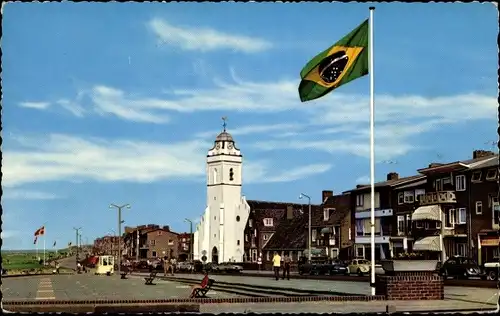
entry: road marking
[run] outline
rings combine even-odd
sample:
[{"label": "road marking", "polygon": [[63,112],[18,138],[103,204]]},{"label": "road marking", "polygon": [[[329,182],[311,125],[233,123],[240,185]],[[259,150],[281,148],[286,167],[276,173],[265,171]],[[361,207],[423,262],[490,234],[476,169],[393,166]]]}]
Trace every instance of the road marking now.
[{"label": "road marking", "polygon": [[55,291],[51,290],[38,290],[37,293],[52,292],[52,293]]},{"label": "road marking", "polygon": [[53,296],[51,297],[37,297],[34,299],[39,300],[53,300],[57,299]]},{"label": "road marking", "polygon": [[188,285],[180,285],[176,286],[176,288],[190,288],[190,286]]},{"label": "road marking", "polygon": [[52,281],[48,278],[45,278],[41,279],[38,285],[38,288],[35,299],[40,300],[55,300],[56,298],[54,292],[52,288]]}]

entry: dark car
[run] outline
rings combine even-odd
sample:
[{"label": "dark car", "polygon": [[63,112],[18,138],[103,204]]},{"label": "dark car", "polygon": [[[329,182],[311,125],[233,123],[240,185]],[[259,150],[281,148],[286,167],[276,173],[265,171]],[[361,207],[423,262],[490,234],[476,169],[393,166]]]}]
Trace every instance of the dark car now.
[{"label": "dark car", "polygon": [[439,269],[440,275],[446,278],[451,277],[462,278],[467,279],[471,277],[479,277],[482,279],[486,279],[486,276],[480,267],[473,259],[461,256],[455,256],[450,258],[444,262]]},{"label": "dark car", "polygon": [[325,264],[325,274],[334,275],[341,275],[339,274],[345,275],[349,275],[349,271],[347,265],[343,262],[339,260],[333,260],[332,262]]}]

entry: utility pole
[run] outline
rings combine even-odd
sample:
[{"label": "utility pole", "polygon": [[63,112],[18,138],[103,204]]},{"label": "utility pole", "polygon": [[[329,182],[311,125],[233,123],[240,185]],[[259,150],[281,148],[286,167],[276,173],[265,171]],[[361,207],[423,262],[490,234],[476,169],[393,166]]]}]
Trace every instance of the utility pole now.
[{"label": "utility pole", "polygon": [[309,263],[310,263],[312,259],[311,246],[312,244],[311,239],[311,199],[308,195],[301,193],[299,197],[299,199],[306,198],[308,199],[309,216],[308,225],[308,259]]},{"label": "utility pole", "polygon": [[119,206],[114,204],[110,204],[109,208],[116,208],[118,211],[118,257],[117,255],[118,263],[117,261],[118,268],[118,273],[120,273],[121,269],[121,226],[123,222],[122,219],[122,209],[125,208],[129,209],[131,208],[130,204],[126,204]]},{"label": "utility pole", "polygon": [[193,245],[193,224],[192,220],[186,218],[185,221],[189,223],[190,225],[190,230],[189,247],[189,255],[190,261],[193,261],[194,250]]},{"label": "utility pole", "polygon": [[139,249],[140,235],[140,231],[138,228],[136,231],[136,260],[138,263],[139,259]]},{"label": "utility pole", "polygon": [[82,227],[74,228],[76,227],[72,228],[75,230],[76,236],[76,264],[78,263],[79,255],[78,243],[79,237],[79,229],[80,231]]}]

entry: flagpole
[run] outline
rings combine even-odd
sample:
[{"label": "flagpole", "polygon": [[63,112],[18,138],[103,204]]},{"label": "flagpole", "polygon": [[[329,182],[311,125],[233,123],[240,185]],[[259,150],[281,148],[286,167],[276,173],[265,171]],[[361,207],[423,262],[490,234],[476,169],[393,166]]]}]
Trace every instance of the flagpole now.
[{"label": "flagpole", "polygon": [[371,294],[375,296],[375,178],[375,171],[374,128],[374,69],[373,62],[374,64],[373,49],[373,14],[376,7],[369,7],[370,12],[369,21],[369,66],[370,88],[370,176],[371,198],[371,207],[370,211],[371,219],[371,287]]},{"label": "flagpole", "polygon": [[44,233],[44,237],[43,250],[43,260],[45,266],[46,254],[46,238]]}]

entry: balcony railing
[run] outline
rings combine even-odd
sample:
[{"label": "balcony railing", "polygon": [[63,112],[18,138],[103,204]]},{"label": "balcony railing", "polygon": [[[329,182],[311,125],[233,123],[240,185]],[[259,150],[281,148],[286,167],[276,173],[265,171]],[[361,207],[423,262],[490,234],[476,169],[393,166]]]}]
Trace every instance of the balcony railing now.
[{"label": "balcony railing", "polygon": [[420,197],[420,205],[428,205],[439,204],[452,203],[456,203],[456,197],[454,192],[452,191],[440,191],[436,192],[430,192],[425,194]]}]

